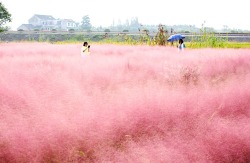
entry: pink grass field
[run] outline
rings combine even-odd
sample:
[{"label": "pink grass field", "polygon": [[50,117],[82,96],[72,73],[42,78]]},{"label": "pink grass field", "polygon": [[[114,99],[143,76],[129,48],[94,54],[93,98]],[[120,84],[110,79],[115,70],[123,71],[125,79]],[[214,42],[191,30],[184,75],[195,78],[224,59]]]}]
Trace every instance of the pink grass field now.
[{"label": "pink grass field", "polygon": [[158,162],[180,163],[187,162],[250,163],[250,49],[205,49],[193,50],[187,49],[180,53],[176,48],[164,47],[134,46],[104,45],[91,45],[91,56],[80,57],[80,44],[71,44],[59,45],[43,43],[0,43],[0,162],[20,163],[29,162],[127,162],[139,163]]}]

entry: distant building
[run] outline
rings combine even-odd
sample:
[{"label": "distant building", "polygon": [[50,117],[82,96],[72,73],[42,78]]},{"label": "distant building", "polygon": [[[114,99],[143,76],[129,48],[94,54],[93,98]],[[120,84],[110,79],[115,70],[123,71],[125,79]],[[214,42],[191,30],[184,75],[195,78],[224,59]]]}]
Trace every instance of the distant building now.
[{"label": "distant building", "polygon": [[40,27],[39,31],[40,30],[49,31],[51,31],[51,30],[56,28],[57,21],[53,16],[47,15],[38,15],[36,14],[28,20],[29,24],[31,24],[35,27]]},{"label": "distant building", "polygon": [[67,31],[71,29],[75,29],[74,30],[78,29],[78,23],[77,23],[71,19],[60,19],[62,20],[58,20],[57,23],[58,29],[63,31]]},{"label": "distant building", "polygon": [[19,30],[30,31],[34,30],[49,31],[56,29],[55,30],[69,31],[67,30],[74,29],[74,30],[78,29],[78,23],[77,23],[71,19],[55,19],[53,16],[49,15],[40,15],[36,14],[33,16],[28,20],[29,24],[23,24],[16,29]]},{"label": "distant building", "polygon": [[18,30],[31,31],[33,31],[35,27],[31,24],[23,24],[16,29]]}]

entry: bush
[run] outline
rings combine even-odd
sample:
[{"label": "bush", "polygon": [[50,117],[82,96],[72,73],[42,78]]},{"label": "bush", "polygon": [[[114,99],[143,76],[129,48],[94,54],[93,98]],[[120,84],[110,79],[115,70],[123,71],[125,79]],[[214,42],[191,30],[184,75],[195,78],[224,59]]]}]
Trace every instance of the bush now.
[{"label": "bush", "polygon": [[72,29],[67,30],[71,33],[76,32],[74,31],[76,30]]},{"label": "bush", "polygon": [[221,48],[225,47],[225,46],[228,41],[228,37],[224,37],[226,38],[216,36],[215,33],[207,31],[207,29],[208,28],[204,27],[200,30],[201,35],[200,37],[196,37],[192,38],[190,46],[192,48],[202,48],[200,47],[207,48],[207,47],[214,48]]},{"label": "bush", "polygon": [[41,30],[38,29],[34,29],[34,32],[37,33]]},{"label": "bush", "polygon": [[10,28],[8,27],[0,27],[0,32],[4,32],[9,31]]},{"label": "bush", "polygon": [[52,33],[56,33],[58,31],[56,29],[52,29]]},{"label": "bush", "polygon": [[124,30],[122,31],[124,32],[128,32],[130,31],[126,29]]},{"label": "bush", "polygon": [[110,29],[105,29],[104,32],[111,32]]}]

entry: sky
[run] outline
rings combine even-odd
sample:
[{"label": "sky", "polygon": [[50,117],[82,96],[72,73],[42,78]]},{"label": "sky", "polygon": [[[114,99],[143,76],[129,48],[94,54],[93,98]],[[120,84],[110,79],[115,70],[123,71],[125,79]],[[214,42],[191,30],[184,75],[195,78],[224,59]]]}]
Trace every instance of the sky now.
[{"label": "sky", "polygon": [[130,19],[133,17],[138,17],[140,24],[151,24],[156,25],[160,24],[169,25],[180,25],[178,24],[194,25],[199,28],[205,20],[205,26],[217,29],[222,29],[225,25],[232,29],[237,29],[250,30],[249,12],[248,12],[250,4],[250,0],[181,0],[151,0],[153,1],[131,0],[85,0],[0,0],[12,15],[12,22],[8,24],[12,30],[16,30],[21,24],[27,24],[29,19],[35,14],[47,15],[51,15],[55,18],[68,19],[72,19],[78,22],[81,22],[82,17],[88,14],[92,25],[106,27],[111,25],[113,21],[118,22],[119,18],[122,23],[125,23],[126,19]]}]

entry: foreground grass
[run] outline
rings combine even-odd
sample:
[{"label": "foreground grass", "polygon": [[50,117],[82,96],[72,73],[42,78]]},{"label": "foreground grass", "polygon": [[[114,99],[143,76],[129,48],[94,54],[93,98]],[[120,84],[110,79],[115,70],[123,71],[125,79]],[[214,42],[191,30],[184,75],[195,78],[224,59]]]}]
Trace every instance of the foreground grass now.
[{"label": "foreground grass", "polygon": [[180,52],[175,48],[168,47],[101,45],[97,45],[91,50],[92,55],[81,57],[80,52],[81,44],[70,44],[60,45],[45,43],[0,44],[0,57],[0,162],[22,162],[137,162],[209,162],[224,163],[235,162],[246,163],[250,162],[250,56],[250,49],[190,49]]}]

